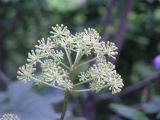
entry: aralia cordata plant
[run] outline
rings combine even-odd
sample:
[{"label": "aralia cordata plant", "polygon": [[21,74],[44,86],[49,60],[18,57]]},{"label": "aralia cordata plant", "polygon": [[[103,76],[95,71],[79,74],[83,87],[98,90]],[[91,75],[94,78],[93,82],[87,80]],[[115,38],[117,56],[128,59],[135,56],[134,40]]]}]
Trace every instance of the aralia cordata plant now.
[{"label": "aralia cordata plant", "polygon": [[[93,91],[97,92],[107,87],[113,94],[120,92],[123,86],[123,81],[120,75],[116,72],[115,67],[111,62],[107,61],[106,57],[116,59],[117,52],[117,48],[114,43],[108,41],[107,43],[103,42],[99,34],[95,29],[91,28],[86,29],[85,28],[83,32],[79,32],[74,35],[69,31],[67,27],[63,25],[55,25],[50,32],[50,36],[46,39],[43,38],[39,40],[37,45],[35,45],[35,49],[28,53],[27,64],[26,64],[19,68],[18,74],[17,78],[25,82],[25,83],[32,80],[37,84],[41,83],[55,88],[60,89],[65,91],[64,103],[63,110],[61,116],[61,120],[64,120],[65,113],[70,92],[76,92]],[[78,76],[79,80],[74,80],[75,69],[76,71],[80,67],[86,64],[93,63],[91,62],[96,61],[96,64],[94,64],[86,71],[81,71]],[[81,85],[89,83],[89,88],[85,88],[79,89]],[[36,68],[39,64],[39,73],[37,76],[37,70]],[[88,59],[82,61],[83,56],[87,57]],[[73,54],[76,54],[74,58],[73,60]],[[67,58],[67,63],[65,62]]]}]

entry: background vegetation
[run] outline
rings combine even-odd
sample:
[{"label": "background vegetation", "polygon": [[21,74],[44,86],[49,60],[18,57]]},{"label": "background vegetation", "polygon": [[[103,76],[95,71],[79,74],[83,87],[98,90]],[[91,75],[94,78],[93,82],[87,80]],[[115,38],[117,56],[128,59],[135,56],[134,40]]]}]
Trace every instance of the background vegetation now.
[{"label": "background vegetation", "polygon": [[[160,53],[160,0],[76,0],[0,0],[0,116],[5,113],[11,112],[17,114],[23,120],[55,120],[59,117],[61,110],[63,98],[63,92],[42,85],[38,87],[31,84],[24,84],[16,81],[17,68],[26,62],[27,53],[32,49],[37,40],[47,35],[51,29],[55,24],[63,24],[68,26],[72,33],[83,30],[83,28],[92,27],[101,33],[102,37],[102,40],[107,41],[107,40],[115,42],[119,49],[118,61],[111,61],[116,63],[118,72],[121,74],[124,81],[125,87],[121,93],[113,96],[105,90],[99,93],[90,93],[72,94],[72,98],[69,105],[66,119],[71,120],[118,120],[156,120],[160,119],[160,90],[159,86],[160,74],[157,64],[152,63],[153,59]],[[158,61],[160,65],[160,59]]]}]

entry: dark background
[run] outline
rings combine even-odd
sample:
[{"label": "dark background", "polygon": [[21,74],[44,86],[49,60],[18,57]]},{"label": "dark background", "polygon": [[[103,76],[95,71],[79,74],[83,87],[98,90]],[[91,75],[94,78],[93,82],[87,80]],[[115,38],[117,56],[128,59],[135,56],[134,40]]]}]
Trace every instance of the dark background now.
[{"label": "dark background", "polygon": [[[160,73],[158,69],[156,69],[157,64],[152,64],[153,59],[160,53],[160,0],[0,0],[0,116],[5,113],[15,113],[23,120],[55,120],[59,117],[62,106],[63,96],[63,92],[44,86],[34,86],[31,84],[25,84],[16,81],[17,68],[26,62],[27,54],[34,46],[40,38],[47,36],[53,25],[58,24],[65,24],[71,31],[73,33],[80,31],[87,27],[95,28],[102,35],[102,40],[115,42],[119,49],[119,56],[117,57],[117,61],[114,61],[117,67],[117,71],[122,75],[125,87],[120,94],[112,95],[105,90],[99,93],[83,93],[79,94],[73,93],[68,107],[67,118],[69,120],[80,120],[84,119],[91,120],[156,120],[160,119]],[[158,62],[160,63],[160,58]]]}]

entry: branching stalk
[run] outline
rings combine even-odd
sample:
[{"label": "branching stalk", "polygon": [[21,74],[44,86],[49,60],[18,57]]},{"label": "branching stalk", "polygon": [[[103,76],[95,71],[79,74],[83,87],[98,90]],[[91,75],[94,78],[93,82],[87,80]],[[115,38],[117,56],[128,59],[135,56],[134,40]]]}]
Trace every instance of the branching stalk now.
[{"label": "branching stalk", "polygon": [[76,89],[78,90],[71,90],[74,92],[84,92],[93,91],[90,89],[78,89],[80,90]]},{"label": "branching stalk", "polygon": [[68,60],[70,66],[72,66],[72,62],[71,57],[67,49],[66,48],[65,46],[64,49],[66,53]]},{"label": "branching stalk", "polygon": [[77,87],[78,86],[89,82],[93,80],[89,80],[87,81],[80,82],[76,84],[74,84],[74,87]]},{"label": "branching stalk", "polygon": [[[62,62],[59,63],[65,68],[68,69],[70,69],[67,65]],[[51,53],[50,55],[54,60],[54,57]]]},{"label": "branching stalk", "polygon": [[93,61],[96,60],[96,57],[93,58],[80,64],[74,67],[76,68],[76,69],[83,65],[84,65]]},{"label": "branching stalk", "polygon": [[76,65],[80,59],[81,57],[81,49],[79,49],[76,55],[75,62],[74,60],[74,65]]}]

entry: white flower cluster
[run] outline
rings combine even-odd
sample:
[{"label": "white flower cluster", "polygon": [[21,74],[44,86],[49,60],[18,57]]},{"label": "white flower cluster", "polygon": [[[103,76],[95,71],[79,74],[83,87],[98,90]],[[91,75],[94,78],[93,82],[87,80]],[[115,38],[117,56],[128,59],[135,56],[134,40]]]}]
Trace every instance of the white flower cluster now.
[{"label": "white flower cluster", "polygon": [[21,120],[18,118],[19,117],[13,114],[4,114],[0,119],[1,120]]},{"label": "white flower cluster", "polygon": [[[44,38],[38,41],[38,45],[34,45],[36,49],[31,51],[28,55],[27,64],[19,68],[18,75],[18,79],[22,80],[26,82],[32,80],[38,83],[42,83],[58,88],[63,89],[67,89],[71,91],[85,91],[85,90],[80,90],[74,89],[77,87],[86,83],[90,83],[90,88],[86,90],[87,91],[93,90],[94,91],[99,91],[104,88],[107,87],[114,93],[120,92],[123,85],[123,81],[120,76],[116,71],[114,65],[106,60],[106,56],[115,59],[115,55],[117,55],[117,48],[114,43],[110,42],[105,43],[104,41],[100,42],[101,38],[96,30],[91,28],[85,29],[84,32],[80,32],[72,35],[66,26],[61,25],[57,25],[54,27],[52,27],[51,36],[48,37],[46,41]],[[89,68],[89,70],[85,72],[81,72],[79,76],[79,83],[75,83],[73,79],[74,73],[75,70],[82,65],[89,63],[95,61],[98,63]],[[80,62],[83,56],[90,58],[83,62]],[[34,74],[38,71],[42,73],[39,75]],[[91,58],[93,51],[95,54],[95,56]],[[40,65],[39,69],[35,68]],[[67,64],[66,59],[63,58],[67,58]],[[75,52],[76,54],[74,58]]]}]

